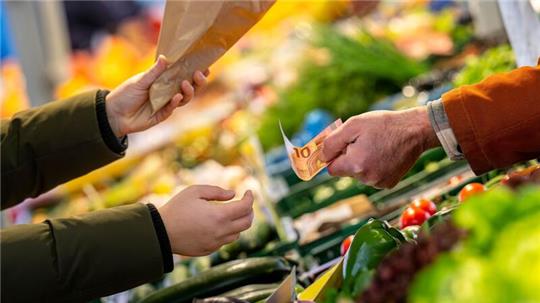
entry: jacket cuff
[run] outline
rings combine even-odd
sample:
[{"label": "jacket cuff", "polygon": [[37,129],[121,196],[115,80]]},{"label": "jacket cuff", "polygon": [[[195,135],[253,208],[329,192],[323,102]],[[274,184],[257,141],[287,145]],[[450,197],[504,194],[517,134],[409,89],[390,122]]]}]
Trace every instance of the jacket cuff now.
[{"label": "jacket cuff", "polygon": [[465,105],[463,87],[461,87],[450,91],[442,96],[442,99],[445,111],[448,117],[449,123],[455,135],[463,153],[472,170],[477,174],[481,174],[494,168],[493,167],[480,146],[477,133],[472,121],[472,118]]},{"label": "jacket cuff", "polygon": [[98,90],[96,94],[96,111],[100,132],[104,142],[112,151],[123,156],[127,148],[127,136],[120,138],[116,137],[109,123],[106,110],[106,104],[105,100],[107,95],[109,94],[109,90]]},{"label": "jacket cuff", "polygon": [[150,213],[156,234],[159,241],[162,256],[163,260],[163,268],[165,274],[172,271],[174,266],[173,265],[172,251],[170,243],[166,229],[159,213],[156,207],[152,204],[148,203],[147,206]]},{"label": "jacket cuff", "polygon": [[463,160],[464,157],[453,131],[449,124],[448,117],[445,111],[444,106],[440,99],[435,101],[429,102],[427,105],[428,113],[431,125],[435,132],[441,144],[447,155],[450,159],[454,161],[459,160]]}]

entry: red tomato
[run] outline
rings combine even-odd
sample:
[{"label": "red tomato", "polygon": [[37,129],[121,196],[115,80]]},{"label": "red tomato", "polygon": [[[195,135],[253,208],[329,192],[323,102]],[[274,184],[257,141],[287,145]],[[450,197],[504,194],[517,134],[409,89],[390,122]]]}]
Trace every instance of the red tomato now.
[{"label": "red tomato", "polygon": [[486,189],[484,185],[480,183],[469,183],[471,184],[467,184],[464,188],[462,188],[458,195],[458,200],[459,202],[463,202],[472,196],[482,192],[486,191]]},{"label": "red tomato", "polygon": [[431,215],[427,212],[422,209],[412,207],[408,207],[402,214],[400,221],[401,228],[404,228],[408,226],[417,225],[422,225]]},{"label": "red tomato", "polygon": [[341,255],[344,256],[347,252],[355,236],[351,235],[349,236],[343,240],[343,241],[340,248]]},{"label": "red tomato", "polygon": [[503,179],[501,179],[500,183],[504,185],[508,185],[510,181],[510,177],[508,174],[504,176]]},{"label": "red tomato", "polygon": [[458,175],[459,176],[454,176],[449,179],[448,184],[451,186],[455,186],[459,184],[463,179],[463,177]]},{"label": "red tomato", "polygon": [[422,198],[418,199],[415,199],[410,205],[410,207],[421,209],[427,212],[431,215],[435,214],[437,212],[437,208],[435,204],[430,200]]}]

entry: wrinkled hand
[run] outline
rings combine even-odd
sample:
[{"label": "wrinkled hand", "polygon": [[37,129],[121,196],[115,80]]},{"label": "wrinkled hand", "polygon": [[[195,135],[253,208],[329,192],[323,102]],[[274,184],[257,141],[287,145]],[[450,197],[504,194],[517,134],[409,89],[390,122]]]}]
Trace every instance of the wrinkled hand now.
[{"label": "wrinkled hand", "polygon": [[323,144],[322,155],[322,160],[331,162],[328,168],[330,174],[336,176],[350,176],[358,179],[365,184],[379,188],[390,188],[396,185],[413,165],[422,152],[440,144],[430,124],[426,107],[419,107],[408,110],[400,111],[378,111],[362,114],[351,118],[327,137]]},{"label": "wrinkled hand", "polygon": [[159,56],[154,65],[148,70],[142,73],[138,74],[127,80],[108,94],[106,100],[106,107],[108,119],[112,129],[117,137],[121,137],[134,132],[145,130],[167,119],[177,107],[187,104],[194,96],[196,90],[206,85],[206,79],[205,75],[209,75],[207,70],[204,75],[201,71],[196,71],[193,76],[194,86],[189,81],[185,80],[181,83],[181,92],[173,96],[169,103],[153,115],[151,104],[149,101],[149,90],[154,81],[166,70],[168,64],[164,56]]},{"label": "wrinkled hand", "polygon": [[163,221],[168,235],[173,253],[189,256],[198,256],[207,255],[218,249],[223,245],[237,240],[241,232],[249,228],[253,219],[253,194],[248,190],[240,200],[228,202],[214,202],[218,201],[228,201],[234,197],[234,191],[226,190],[216,186],[202,185],[190,186],[178,194],[158,210]]}]

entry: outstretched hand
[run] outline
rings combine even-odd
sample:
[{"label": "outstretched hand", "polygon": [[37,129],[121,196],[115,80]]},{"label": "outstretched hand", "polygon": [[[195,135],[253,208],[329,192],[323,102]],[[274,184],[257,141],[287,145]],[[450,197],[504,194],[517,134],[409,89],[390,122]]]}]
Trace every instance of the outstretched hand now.
[{"label": "outstretched hand", "polygon": [[331,175],[338,176],[348,176],[356,178],[365,184],[379,188],[390,188],[396,185],[412,166],[423,152],[428,149],[437,146],[439,142],[431,126],[425,106],[401,111],[379,111],[371,112],[352,117],[324,140],[321,160],[329,162],[328,170]]},{"label": "outstretched hand", "polygon": [[173,253],[189,256],[198,256],[207,255],[224,245],[238,239],[241,232],[247,229],[251,226],[254,215],[253,210],[254,197],[251,191],[247,191],[241,199],[234,201],[230,201],[235,195],[234,191],[226,190],[216,186],[204,185],[195,185],[187,188],[175,196],[159,210],[167,232]]},{"label": "outstretched hand", "polygon": [[165,120],[171,115],[175,108],[185,105],[194,97],[196,91],[206,85],[206,77],[208,74],[208,70],[203,73],[200,71],[196,71],[193,76],[193,86],[189,81],[185,80],[181,83],[180,92],[173,96],[169,102],[164,107],[154,114],[152,114],[152,108],[149,99],[149,90],[154,81],[166,70],[168,64],[164,56],[160,55],[152,67],[146,71],[136,75],[127,80],[108,94],[106,98],[106,109],[109,122],[113,131],[117,137],[122,137],[131,133],[145,130]]}]

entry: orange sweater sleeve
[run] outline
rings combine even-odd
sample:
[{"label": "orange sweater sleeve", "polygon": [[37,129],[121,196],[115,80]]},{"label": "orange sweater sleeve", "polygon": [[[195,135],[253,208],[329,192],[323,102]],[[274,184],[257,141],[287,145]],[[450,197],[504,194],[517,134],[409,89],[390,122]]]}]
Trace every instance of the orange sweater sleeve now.
[{"label": "orange sweater sleeve", "polygon": [[510,72],[496,75],[487,78],[478,84],[465,86],[453,90],[443,95],[442,100],[450,125],[465,156],[475,173],[479,174],[497,168],[503,168],[520,161],[532,159],[540,157],[540,65],[536,67],[523,67]]}]

